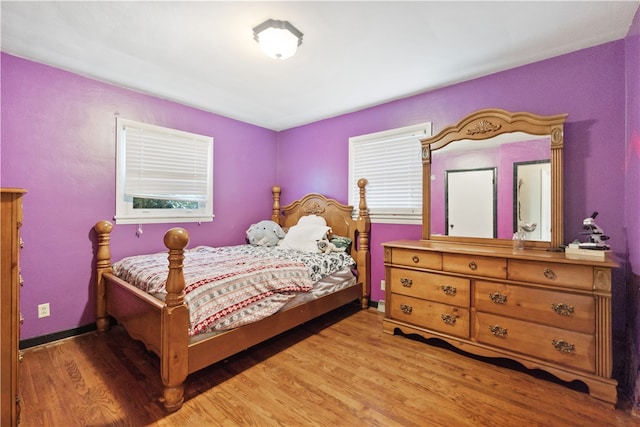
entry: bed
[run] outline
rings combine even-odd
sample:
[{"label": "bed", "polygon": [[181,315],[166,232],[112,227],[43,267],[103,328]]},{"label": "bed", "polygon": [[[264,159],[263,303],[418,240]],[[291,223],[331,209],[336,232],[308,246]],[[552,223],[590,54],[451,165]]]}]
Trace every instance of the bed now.
[{"label": "bed", "polygon": [[297,224],[300,218],[311,215],[322,216],[335,235],[350,237],[353,242],[348,252],[355,262],[356,284],[298,304],[289,304],[275,313],[256,322],[213,333],[194,335],[190,324],[189,309],[185,301],[185,276],[183,268],[189,237],[187,231],[181,228],[172,228],[164,235],[164,243],[168,250],[168,272],[166,276],[165,292],[162,298],[149,294],[115,275],[110,253],[110,236],[113,226],[108,220],[99,221],[94,228],[97,234],[96,267],[96,321],[98,332],[107,332],[112,320],[123,326],[131,337],[144,343],[147,349],[158,355],[160,362],[160,373],[164,388],[162,403],[168,412],[179,411],[184,401],[184,383],[188,375],[266,340],[294,327],[351,302],[358,301],[363,309],[368,308],[370,292],[370,262],[369,241],[370,223],[365,194],[366,179],[360,179],[357,219],[352,218],[353,208],[319,194],[309,194],[283,207],[280,206],[281,187],[273,186],[272,220],[287,230]]}]

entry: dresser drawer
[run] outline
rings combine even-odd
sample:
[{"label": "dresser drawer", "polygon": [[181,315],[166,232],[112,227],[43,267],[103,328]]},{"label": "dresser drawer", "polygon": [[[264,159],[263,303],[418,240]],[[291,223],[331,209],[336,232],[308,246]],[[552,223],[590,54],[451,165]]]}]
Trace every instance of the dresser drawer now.
[{"label": "dresser drawer", "polygon": [[595,333],[595,299],[591,296],[569,294],[560,292],[527,288],[521,286],[482,281],[476,281],[474,291],[475,305],[478,311],[506,316],[564,329],[591,334]]},{"label": "dresser drawer", "polygon": [[465,278],[456,277],[440,274],[395,268],[391,268],[390,273],[390,288],[391,292],[458,306],[469,307],[470,303],[470,280]]},{"label": "dresser drawer", "polygon": [[508,278],[515,281],[530,282],[581,289],[592,290],[594,280],[592,267],[585,265],[568,264],[545,262],[539,262],[519,260],[508,260]]},{"label": "dresser drawer", "polygon": [[468,309],[415,298],[397,294],[392,294],[391,299],[390,312],[391,318],[422,327],[452,335],[465,338],[469,338],[469,311]]},{"label": "dresser drawer", "polygon": [[471,255],[443,253],[443,270],[453,272],[478,276],[506,279],[507,275],[507,263],[506,259]]},{"label": "dresser drawer", "polygon": [[420,251],[394,248],[392,249],[391,260],[392,264],[397,265],[401,265],[436,270],[442,270],[442,256],[440,252]]},{"label": "dresser drawer", "polygon": [[536,324],[500,316],[477,312],[475,316],[475,337],[478,342],[539,358],[592,373],[595,371],[595,336]]}]

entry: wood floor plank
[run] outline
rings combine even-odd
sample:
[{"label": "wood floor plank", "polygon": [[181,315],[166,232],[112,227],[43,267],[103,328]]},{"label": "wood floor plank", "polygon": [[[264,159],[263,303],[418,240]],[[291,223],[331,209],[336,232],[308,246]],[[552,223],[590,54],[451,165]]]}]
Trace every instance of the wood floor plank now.
[{"label": "wood floor plank", "polygon": [[26,350],[19,377],[22,403],[22,427],[41,426],[181,426],[474,426],[639,426],[640,419],[634,418],[624,405],[616,409],[562,383],[549,381],[547,376],[519,368],[513,364],[465,355],[439,342],[434,345],[400,336],[382,333],[382,316],[374,310],[358,311],[353,307],[345,307],[231,357],[224,361],[190,375],[185,385],[185,404],[181,410],[172,414],[165,413],[161,403],[162,391],[158,358],[118,327],[102,335],[92,333]]}]

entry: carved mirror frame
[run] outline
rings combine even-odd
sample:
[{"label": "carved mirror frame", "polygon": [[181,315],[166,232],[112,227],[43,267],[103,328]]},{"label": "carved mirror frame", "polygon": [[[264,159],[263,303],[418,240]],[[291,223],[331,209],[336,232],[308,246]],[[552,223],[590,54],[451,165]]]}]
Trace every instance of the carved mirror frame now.
[{"label": "carved mirror frame", "polygon": [[507,246],[513,245],[511,239],[494,239],[437,235],[431,236],[431,170],[432,152],[460,140],[485,140],[503,134],[514,132],[522,132],[539,136],[550,136],[551,190],[551,241],[525,241],[525,248],[550,249],[559,247],[563,243],[563,129],[567,114],[562,114],[551,116],[542,116],[526,112],[511,112],[501,109],[491,108],[477,111],[465,117],[455,124],[447,127],[434,136],[422,139],[423,189],[422,238],[426,240],[459,243],[468,243]]}]

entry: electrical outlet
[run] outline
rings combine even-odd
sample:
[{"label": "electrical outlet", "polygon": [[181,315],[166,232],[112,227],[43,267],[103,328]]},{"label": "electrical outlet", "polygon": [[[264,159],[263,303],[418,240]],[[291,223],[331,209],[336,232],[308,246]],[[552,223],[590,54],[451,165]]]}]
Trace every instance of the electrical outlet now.
[{"label": "electrical outlet", "polygon": [[45,303],[43,304],[39,304],[38,307],[38,318],[41,318],[50,316],[50,307],[49,303]]},{"label": "electrical outlet", "polygon": [[386,286],[385,280],[381,280],[380,283],[380,289],[384,291],[385,290],[385,286]]},{"label": "electrical outlet", "polygon": [[378,311],[384,313],[385,311],[385,302],[384,300],[380,300],[379,302],[378,300],[378,305],[377,307]]}]

